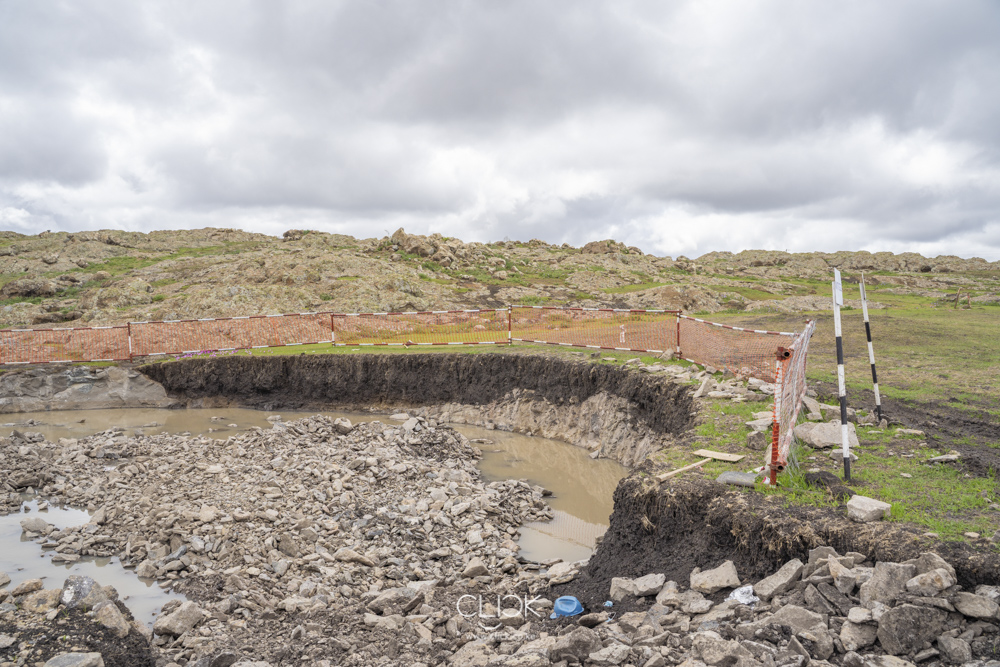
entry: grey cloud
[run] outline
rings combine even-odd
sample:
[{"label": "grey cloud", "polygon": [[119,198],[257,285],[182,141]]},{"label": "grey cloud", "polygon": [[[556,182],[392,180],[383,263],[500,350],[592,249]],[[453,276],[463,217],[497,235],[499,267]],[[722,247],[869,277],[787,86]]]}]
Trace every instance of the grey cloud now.
[{"label": "grey cloud", "polygon": [[194,220],[280,231],[276,226],[297,221],[366,237],[404,223],[410,231],[438,231],[473,239],[534,237],[577,244],[616,233],[644,249],[695,254],[742,244],[767,246],[791,228],[850,223],[855,246],[969,248],[974,237],[991,257],[1000,257],[996,226],[1000,211],[1000,98],[1000,6],[990,2],[688,2],[684,3],[567,1],[290,2],[244,1],[182,6],[168,3],[0,3],[0,208],[25,209],[39,226],[176,226]]}]

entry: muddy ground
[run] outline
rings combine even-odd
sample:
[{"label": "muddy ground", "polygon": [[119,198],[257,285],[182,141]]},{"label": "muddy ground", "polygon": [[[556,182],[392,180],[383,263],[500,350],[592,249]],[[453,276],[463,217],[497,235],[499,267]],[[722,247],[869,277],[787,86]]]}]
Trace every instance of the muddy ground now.
[{"label": "muddy ground", "polygon": [[[938,401],[915,403],[887,398],[882,399],[883,415],[892,423],[908,429],[917,429],[926,433],[928,444],[944,452],[955,450],[962,454],[960,466],[967,473],[981,477],[998,475],[1000,469],[1000,421],[984,410],[971,405],[963,410],[946,404],[956,399],[945,397]],[[875,405],[873,392],[866,390],[849,395],[850,404],[873,409]],[[820,396],[835,403],[838,388],[834,383],[815,383],[814,386]]]}]

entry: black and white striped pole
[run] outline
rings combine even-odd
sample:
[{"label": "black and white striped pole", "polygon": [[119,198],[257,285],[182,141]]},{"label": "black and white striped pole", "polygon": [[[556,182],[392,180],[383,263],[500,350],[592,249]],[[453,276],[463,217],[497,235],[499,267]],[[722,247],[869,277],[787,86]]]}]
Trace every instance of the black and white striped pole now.
[{"label": "black and white striped pole", "polygon": [[841,434],[845,481],[850,481],[850,455],[848,421],[843,346],[840,308],[843,304],[843,293],[841,275],[838,269],[834,269],[835,277],[832,285],[833,289],[833,303],[838,371],[838,384],[841,422]]},{"label": "black and white striped pole", "polygon": [[869,358],[873,383],[873,388],[875,400],[877,419],[878,424],[882,421],[882,412],[881,401],[876,369],[868,310],[864,277],[863,272],[861,275],[860,290],[864,322],[867,340]]}]

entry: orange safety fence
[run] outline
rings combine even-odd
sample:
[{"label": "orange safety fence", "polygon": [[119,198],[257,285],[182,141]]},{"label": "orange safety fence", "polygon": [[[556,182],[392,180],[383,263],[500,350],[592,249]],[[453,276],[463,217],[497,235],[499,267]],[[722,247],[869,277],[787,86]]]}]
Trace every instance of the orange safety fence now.
[{"label": "orange safety fence", "polygon": [[502,309],[381,313],[333,314],[334,339],[337,346],[380,346],[505,344],[509,342],[509,308]]},{"label": "orange safety fence", "polygon": [[776,388],[773,414],[772,445],[765,461],[765,469],[770,471],[769,479],[770,483],[775,483],[777,474],[786,467],[793,439],[793,433],[806,392],[806,367],[809,343],[816,326],[815,321],[810,321],[804,330],[796,335],[786,348],[776,351],[774,364],[776,379]]},{"label": "orange safety fence", "polygon": [[678,311],[568,308],[535,306],[509,306],[501,309],[347,314],[329,312],[187,320],[138,322],[107,327],[0,330],[0,364],[59,363],[90,361],[115,361],[154,355],[179,355],[194,352],[237,350],[324,343],[337,346],[390,346],[502,344],[521,342],[676,355],[685,360],[726,371],[743,378],[753,377],[775,385],[772,439],[763,470],[770,472],[770,481],[787,465],[795,424],[806,390],[805,372],[809,341],[816,328],[812,321],[799,333],[763,331],[730,326],[682,315]]},{"label": "orange safety fence", "polygon": [[681,315],[679,319],[680,356],[684,359],[730,372],[745,379],[752,377],[774,383],[776,376],[776,352],[779,347],[788,347],[797,334],[793,333],[748,329],[715,323],[692,317]]},{"label": "orange safety fence", "polygon": [[128,324],[133,356],[143,356],[197,352],[250,349],[332,342],[332,317],[330,313],[305,313],[274,316],[259,316],[190,320],[137,322]]},{"label": "orange safety fence", "polygon": [[113,361],[130,359],[129,349],[128,326],[121,325],[108,327],[36,329],[14,329],[0,330],[0,364],[57,363],[88,361]]},{"label": "orange safety fence", "polygon": [[678,343],[677,311],[649,310],[563,308],[539,306],[511,306],[512,340],[516,342],[540,343],[567,346],[654,353],[676,352]]}]

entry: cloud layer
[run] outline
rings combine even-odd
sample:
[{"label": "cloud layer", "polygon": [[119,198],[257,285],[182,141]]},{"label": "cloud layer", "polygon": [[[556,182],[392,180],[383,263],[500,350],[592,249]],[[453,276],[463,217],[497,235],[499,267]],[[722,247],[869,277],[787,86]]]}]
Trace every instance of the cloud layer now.
[{"label": "cloud layer", "polygon": [[612,236],[650,252],[674,255],[749,248],[914,251],[1000,258],[1000,6],[992,2],[748,2],[434,1],[326,2],[245,0],[204,4],[105,2],[0,4],[0,227],[30,233],[46,229],[236,227],[277,234],[292,226],[376,237],[399,226],[474,240],[539,238],[576,244]]}]

